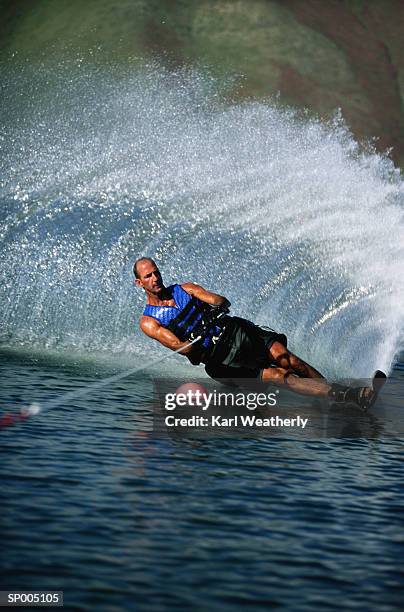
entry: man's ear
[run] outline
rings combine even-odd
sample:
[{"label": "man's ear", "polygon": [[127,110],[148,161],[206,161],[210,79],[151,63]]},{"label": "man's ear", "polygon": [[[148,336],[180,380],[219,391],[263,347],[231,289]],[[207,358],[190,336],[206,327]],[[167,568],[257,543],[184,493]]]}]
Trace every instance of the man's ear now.
[{"label": "man's ear", "polygon": [[134,278],[134,284],[138,286],[138,287],[142,287],[143,285],[141,280],[136,278],[135,280]]}]

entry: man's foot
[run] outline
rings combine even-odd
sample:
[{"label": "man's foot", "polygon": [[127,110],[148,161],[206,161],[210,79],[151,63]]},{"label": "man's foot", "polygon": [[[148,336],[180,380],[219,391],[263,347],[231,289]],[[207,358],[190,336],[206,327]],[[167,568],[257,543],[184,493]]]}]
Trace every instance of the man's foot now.
[{"label": "man's foot", "polygon": [[363,410],[367,410],[373,406],[380,392],[386,381],[387,377],[382,371],[379,370],[375,372],[372,382],[372,387],[362,387],[354,388],[337,384],[332,384],[328,396],[333,402],[340,403],[353,403]]}]

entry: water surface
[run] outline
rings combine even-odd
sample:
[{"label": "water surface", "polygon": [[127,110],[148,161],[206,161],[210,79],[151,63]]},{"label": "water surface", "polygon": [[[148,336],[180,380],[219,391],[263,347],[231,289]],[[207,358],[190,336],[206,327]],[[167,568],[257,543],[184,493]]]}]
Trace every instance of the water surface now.
[{"label": "water surface", "polygon": [[[237,610],[246,605],[254,609],[337,609],[343,601],[344,609],[399,610],[402,590],[403,520],[403,436],[394,436],[392,417],[398,422],[402,403],[395,387],[386,387],[382,400],[369,416],[355,416],[356,436],[345,429],[347,415],[337,415],[331,428],[321,439],[298,440],[287,436],[259,436],[247,439],[225,438],[200,439],[154,436],[152,431],[153,405],[151,379],[139,374],[15,425],[0,431],[2,496],[1,535],[3,547],[1,579],[2,588],[63,590],[67,609],[138,610]],[[41,402],[95,381],[110,373],[104,364],[72,362],[62,365],[28,355],[1,353],[1,407],[15,409],[31,401]],[[397,385],[403,376],[399,369],[393,373]]]}]

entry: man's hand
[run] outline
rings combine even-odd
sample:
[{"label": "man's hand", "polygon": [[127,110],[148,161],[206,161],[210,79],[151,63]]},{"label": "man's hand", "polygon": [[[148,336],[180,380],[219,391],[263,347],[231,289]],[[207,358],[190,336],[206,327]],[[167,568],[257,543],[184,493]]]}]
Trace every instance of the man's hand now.
[{"label": "man's hand", "polygon": [[208,332],[223,316],[229,312],[229,308],[230,302],[226,300],[220,305],[212,307],[210,311],[203,315],[201,319],[198,323],[196,327],[190,334],[189,339],[192,341]]},{"label": "man's hand", "polygon": [[230,302],[230,301],[225,298],[224,297],[224,301],[221,304],[213,306],[212,307],[212,311],[218,316],[220,312],[221,313],[226,314],[229,312],[231,303]]}]

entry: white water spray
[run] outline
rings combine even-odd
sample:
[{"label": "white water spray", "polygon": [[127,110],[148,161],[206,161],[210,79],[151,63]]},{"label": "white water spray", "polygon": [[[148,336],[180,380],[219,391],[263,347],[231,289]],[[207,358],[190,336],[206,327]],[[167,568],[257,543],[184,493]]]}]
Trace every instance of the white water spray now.
[{"label": "white water spray", "polygon": [[339,117],[325,124],[274,104],[249,103],[223,108],[213,80],[192,72],[169,73],[157,67],[118,76],[111,68],[90,68],[79,63],[51,68],[9,70],[2,80],[4,106],[1,133],[1,239],[0,300],[2,311],[0,332],[3,342],[72,350],[126,352],[134,355],[149,352],[153,343],[140,336],[136,320],[142,310],[143,296],[132,286],[131,265],[136,256],[145,254],[157,258],[167,283],[193,280],[229,297],[235,313],[287,333],[290,348],[328,375],[366,377],[376,368],[388,369],[399,346],[404,317],[402,268],[404,260],[403,181],[389,158],[359,148]]}]

